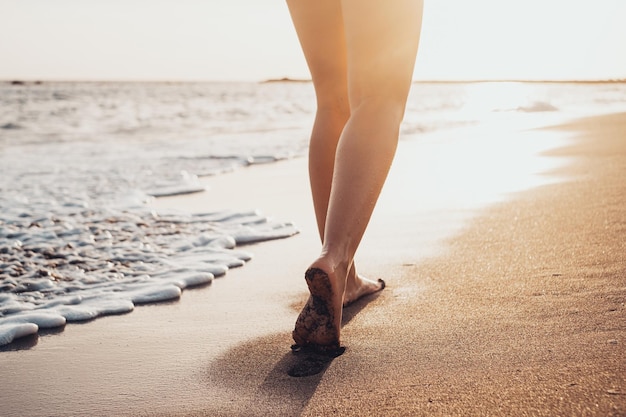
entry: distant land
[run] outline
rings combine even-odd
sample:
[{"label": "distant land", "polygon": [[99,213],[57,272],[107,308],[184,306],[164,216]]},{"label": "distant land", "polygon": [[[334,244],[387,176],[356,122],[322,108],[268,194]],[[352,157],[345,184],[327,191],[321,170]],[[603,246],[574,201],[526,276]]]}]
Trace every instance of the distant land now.
[{"label": "distant land", "polygon": [[309,79],[295,79],[287,77],[282,77],[284,78],[276,79],[268,79],[261,82],[262,83],[298,83],[311,82],[311,80]]}]

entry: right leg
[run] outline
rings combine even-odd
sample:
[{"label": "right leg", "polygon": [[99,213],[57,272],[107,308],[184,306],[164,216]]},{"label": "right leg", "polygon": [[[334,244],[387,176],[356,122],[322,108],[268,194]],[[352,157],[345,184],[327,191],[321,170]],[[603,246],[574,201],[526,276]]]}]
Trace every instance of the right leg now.
[{"label": "right leg", "polygon": [[348,89],[351,113],[350,118],[343,131],[336,152],[335,166],[323,241],[323,256],[337,259],[333,263],[349,268],[383,186],[396,149],[400,124],[403,117],[407,98],[411,84],[421,25],[422,0],[341,0],[347,51]]}]

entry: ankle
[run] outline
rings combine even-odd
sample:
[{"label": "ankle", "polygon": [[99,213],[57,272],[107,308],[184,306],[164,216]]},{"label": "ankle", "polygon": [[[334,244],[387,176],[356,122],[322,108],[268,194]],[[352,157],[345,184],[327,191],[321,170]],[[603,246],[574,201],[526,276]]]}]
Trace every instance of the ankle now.
[{"label": "ankle", "polygon": [[329,277],[337,287],[340,292],[344,291],[348,278],[350,272],[349,263],[345,262],[338,262],[327,256],[322,255],[310,265],[310,268],[317,268],[322,270],[327,273]]}]

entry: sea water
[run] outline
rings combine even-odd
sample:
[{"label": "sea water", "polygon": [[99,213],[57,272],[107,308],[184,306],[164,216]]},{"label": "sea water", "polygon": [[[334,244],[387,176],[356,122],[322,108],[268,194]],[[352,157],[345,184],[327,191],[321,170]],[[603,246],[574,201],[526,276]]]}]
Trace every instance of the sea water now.
[{"label": "sea water", "polygon": [[[44,328],[58,327],[70,322],[131,311],[136,304],[176,299],[184,288],[209,284],[214,278],[225,275],[230,268],[241,267],[253,256],[245,244],[292,236],[299,231],[288,219],[274,219],[255,210],[253,200],[248,207],[233,207],[228,211],[199,213],[153,212],[146,202],[159,197],[205,191],[199,178],[304,155],[315,110],[313,86],[307,82],[250,83],[17,83],[0,83],[0,346]],[[618,83],[414,83],[400,137],[418,147],[423,139],[450,129],[504,124],[518,130],[559,123],[582,116],[626,110],[626,85]]]}]

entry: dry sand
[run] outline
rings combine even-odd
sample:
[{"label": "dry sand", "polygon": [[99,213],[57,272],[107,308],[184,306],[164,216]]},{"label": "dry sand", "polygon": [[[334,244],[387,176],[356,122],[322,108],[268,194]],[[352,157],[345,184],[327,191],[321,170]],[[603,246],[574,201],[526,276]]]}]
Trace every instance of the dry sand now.
[{"label": "dry sand", "polygon": [[[318,246],[303,159],[237,172],[214,180],[207,194],[159,201],[160,207],[185,205],[191,208],[247,207],[251,201],[278,218],[296,220],[303,232],[297,237],[253,246],[255,258],[247,267],[231,271],[206,289],[186,291],[180,303],[140,307],[130,315],[102,318],[83,326],[70,325],[61,333],[29,341],[31,349],[0,353],[0,415],[164,415],[239,416],[410,415],[626,416],[626,113],[582,120],[558,129],[578,132],[570,146],[551,151],[551,155],[573,157],[559,173],[568,180],[522,192],[481,212],[462,232],[447,240],[444,252],[424,260],[425,249],[419,247],[419,224],[398,224],[397,218],[378,219],[361,254],[363,270],[386,279],[389,287],[377,296],[346,309],[342,337],[349,350],[316,376],[295,379],[285,373],[296,359],[288,351],[293,322],[307,295],[302,273]],[[251,193],[230,196],[224,203],[210,199],[245,182]]]}]

